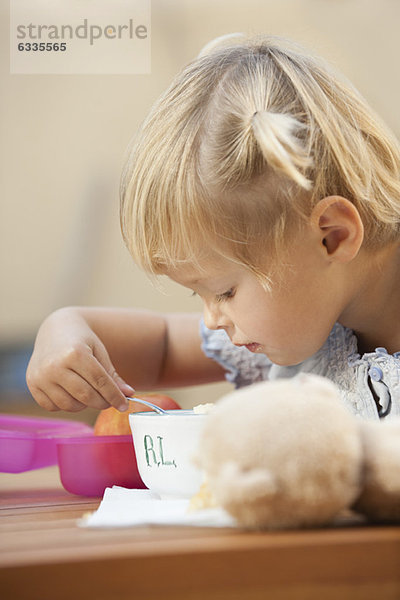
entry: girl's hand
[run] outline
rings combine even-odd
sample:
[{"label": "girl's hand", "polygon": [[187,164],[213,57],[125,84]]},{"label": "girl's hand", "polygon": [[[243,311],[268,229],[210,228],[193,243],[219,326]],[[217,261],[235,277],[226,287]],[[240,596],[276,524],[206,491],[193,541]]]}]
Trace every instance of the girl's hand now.
[{"label": "girl's hand", "polygon": [[125,395],[132,395],[134,391],[117,373],[102,342],[79,313],[73,309],[61,309],[50,315],[44,322],[38,332],[33,353],[28,366],[26,379],[29,389],[37,403],[48,411],[64,410],[74,412],[80,411],[87,406],[98,409],[103,409],[113,406],[122,411],[129,407]]}]

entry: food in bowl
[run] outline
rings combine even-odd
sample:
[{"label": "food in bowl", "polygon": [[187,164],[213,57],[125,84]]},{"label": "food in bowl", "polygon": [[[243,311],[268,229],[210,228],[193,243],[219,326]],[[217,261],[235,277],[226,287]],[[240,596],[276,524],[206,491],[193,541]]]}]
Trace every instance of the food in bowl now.
[{"label": "food in bowl", "polygon": [[204,404],[200,404],[193,407],[193,412],[196,414],[208,414],[212,411],[216,404],[212,403],[206,403]]}]

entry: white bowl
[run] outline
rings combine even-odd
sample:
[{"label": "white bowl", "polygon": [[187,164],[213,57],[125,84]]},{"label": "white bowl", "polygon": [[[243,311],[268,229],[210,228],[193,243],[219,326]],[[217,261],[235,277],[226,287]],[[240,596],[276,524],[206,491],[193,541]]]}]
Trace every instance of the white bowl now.
[{"label": "white bowl", "polygon": [[138,469],[142,480],[149,489],[157,493],[163,498],[189,498],[198,492],[202,481],[202,472],[194,465],[192,460],[196,450],[199,437],[207,419],[207,414],[196,414],[191,410],[169,410],[166,415],[161,415],[154,412],[145,412],[133,413],[128,416],[132,432]]}]

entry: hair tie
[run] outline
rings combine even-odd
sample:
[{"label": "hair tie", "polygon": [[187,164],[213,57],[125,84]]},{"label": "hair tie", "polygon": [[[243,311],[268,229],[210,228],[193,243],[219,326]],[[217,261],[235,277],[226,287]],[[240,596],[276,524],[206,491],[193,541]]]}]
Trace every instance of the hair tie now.
[{"label": "hair tie", "polygon": [[255,117],[258,113],[258,111],[255,111],[251,117],[250,120],[250,126],[254,127],[253,126],[253,121]]}]

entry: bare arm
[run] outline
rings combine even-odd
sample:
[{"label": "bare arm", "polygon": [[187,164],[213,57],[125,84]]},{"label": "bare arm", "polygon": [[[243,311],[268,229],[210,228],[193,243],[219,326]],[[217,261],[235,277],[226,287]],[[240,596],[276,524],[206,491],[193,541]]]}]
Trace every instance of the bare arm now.
[{"label": "bare arm", "polygon": [[47,410],[62,409],[76,411],[88,406],[101,409],[113,405],[121,409],[127,406],[125,397],[133,392],[130,386],[140,389],[153,389],[164,387],[196,384],[223,380],[223,370],[219,365],[206,357],[201,350],[198,328],[200,314],[165,314],[129,309],[84,308],[72,307],[56,311],[45,320],[38,333],[33,354],[27,372],[27,383],[36,401]]},{"label": "bare arm", "polygon": [[199,330],[200,313],[159,313],[145,310],[129,309],[118,309],[91,308],[87,309],[78,309],[89,325],[103,342],[118,373],[126,382],[139,389],[155,389],[207,383],[223,380],[224,371],[216,362],[206,357],[202,351]]}]

